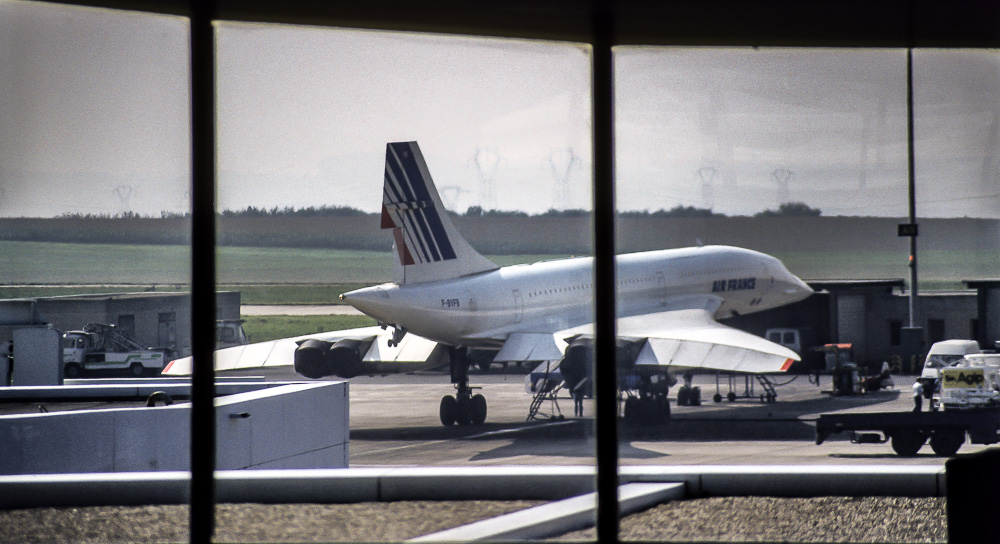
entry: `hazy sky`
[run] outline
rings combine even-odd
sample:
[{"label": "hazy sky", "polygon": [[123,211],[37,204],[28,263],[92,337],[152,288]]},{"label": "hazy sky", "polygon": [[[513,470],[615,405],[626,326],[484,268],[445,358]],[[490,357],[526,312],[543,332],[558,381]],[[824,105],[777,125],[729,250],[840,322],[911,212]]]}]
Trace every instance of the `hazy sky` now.
[{"label": "hazy sky", "polygon": [[[589,55],[586,47],[570,44],[298,27],[221,24],[217,26],[219,203],[222,208],[348,205],[376,212],[380,202],[385,142],[418,140],[445,201],[462,211],[472,205],[539,212],[551,208],[589,208],[591,175]],[[624,48],[616,50],[617,171],[619,208],[652,210],[680,205],[706,207],[728,214],[751,214],[787,201],[802,201],[829,214],[902,216],[906,211],[905,51],[899,50],[825,50],[728,48]],[[187,210],[189,155],[187,23],[180,18],[0,0],[0,216],[135,212],[154,215]],[[914,55],[918,213],[929,216],[1000,217],[1000,54],[996,51],[920,51]]]}]

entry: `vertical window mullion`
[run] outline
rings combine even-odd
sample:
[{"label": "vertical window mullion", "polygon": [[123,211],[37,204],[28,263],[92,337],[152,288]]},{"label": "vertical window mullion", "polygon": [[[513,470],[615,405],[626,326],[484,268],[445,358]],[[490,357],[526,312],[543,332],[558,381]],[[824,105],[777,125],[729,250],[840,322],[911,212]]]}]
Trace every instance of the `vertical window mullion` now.
[{"label": "vertical window mullion", "polygon": [[615,342],[616,336],[615,261],[614,120],[612,47],[614,23],[614,7],[610,0],[599,0],[593,5],[592,72],[594,185],[593,190],[595,264],[594,268],[595,354],[594,382],[596,410],[595,433],[596,437],[597,505],[597,539],[601,542],[618,542],[619,523],[618,480],[617,383]]},{"label": "vertical window mullion", "polygon": [[214,365],[216,304],[215,283],[215,171],[216,166],[215,71],[215,56],[213,19],[214,1],[192,1],[190,24],[191,61],[192,214],[191,341],[193,358],[191,393],[191,494],[189,536],[192,543],[211,542],[214,531],[214,482],[216,437],[214,405],[215,392]]}]

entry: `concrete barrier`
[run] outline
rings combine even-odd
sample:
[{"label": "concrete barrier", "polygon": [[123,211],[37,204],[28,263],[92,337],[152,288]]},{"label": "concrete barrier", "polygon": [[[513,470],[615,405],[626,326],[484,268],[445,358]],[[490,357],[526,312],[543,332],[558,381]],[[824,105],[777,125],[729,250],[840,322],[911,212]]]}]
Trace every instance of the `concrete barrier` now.
[{"label": "concrete barrier", "polygon": [[835,465],[800,465],[794,466],[762,465],[758,466],[675,466],[656,467],[634,466],[621,467],[620,478],[622,482],[686,482],[690,496],[770,496],[793,497],[837,496],[900,496],[919,497],[942,496],[946,494],[944,468],[939,466]]},{"label": "concrete barrier", "polygon": [[[51,402],[94,400],[124,400],[145,399],[157,391],[162,391],[174,397],[190,397],[190,379],[163,381],[156,379],[134,379],[118,382],[109,381],[97,382],[93,380],[67,380],[64,386],[28,386],[0,387],[0,400],[5,401],[40,402],[44,401]],[[231,380],[227,378],[216,383],[216,394],[221,396],[254,391],[302,382],[265,382],[258,380]]]},{"label": "concrete barrier", "polygon": [[[190,460],[190,403],[156,407],[130,408],[0,416],[0,474],[106,473],[187,470]],[[348,465],[348,387],[346,382],[316,382],[286,385],[216,398],[217,466],[220,470],[255,468],[342,468]]]},{"label": "concrete barrier", "polygon": [[[218,502],[285,503],[307,502],[336,503],[405,500],[492,500],[515,499],[558,500],[594,491],[595,472],[590,466],[528,466],[524,467],[455,467],[368,469],[224,471],[216,472],[216,490]],[[761,495],[796,497],[837,496],[945,496],[943,466],[774,466],[622,466],[621,485],[632,483],[685,483],[686,498],[706,496]],[[79,474],[0,476],[0,508],[20,508],[51,505],[174,504],[185,502],[189,473]]]}]

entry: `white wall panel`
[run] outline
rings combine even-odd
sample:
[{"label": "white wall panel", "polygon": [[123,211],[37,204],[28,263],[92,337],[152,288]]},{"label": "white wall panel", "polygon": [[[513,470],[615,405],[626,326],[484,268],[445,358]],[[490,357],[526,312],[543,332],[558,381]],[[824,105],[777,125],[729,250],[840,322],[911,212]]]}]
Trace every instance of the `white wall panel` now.
[{"label": "white wall panel", "polygon": [[[178,404],[172,406],[79,411],[58,413],[0,416],[0,474],[37,474],[188,470],[190,456],[190,404]],[[216,399],[218,470],[253,468],[346,468],[349,435],[347,382],[319,382],[288,385]]]}]

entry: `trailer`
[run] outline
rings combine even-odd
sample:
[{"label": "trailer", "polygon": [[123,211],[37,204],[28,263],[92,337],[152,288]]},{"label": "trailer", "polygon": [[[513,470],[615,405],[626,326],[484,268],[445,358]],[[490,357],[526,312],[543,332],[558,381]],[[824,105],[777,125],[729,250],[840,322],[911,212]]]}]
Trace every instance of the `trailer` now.
[{"label": "trailer", "polygon": [[816,422],[816,444],[821,444],[834,433],[849,432],[852,443],[882,443],[889,442],[893,450],[900,456],[914,456],[928,441],[936,456],[954,456],[967,439],[972,444],[994,444],[1000,442],[1000,409],[965,410],[921,412],[901,412],[821,414]]}]

